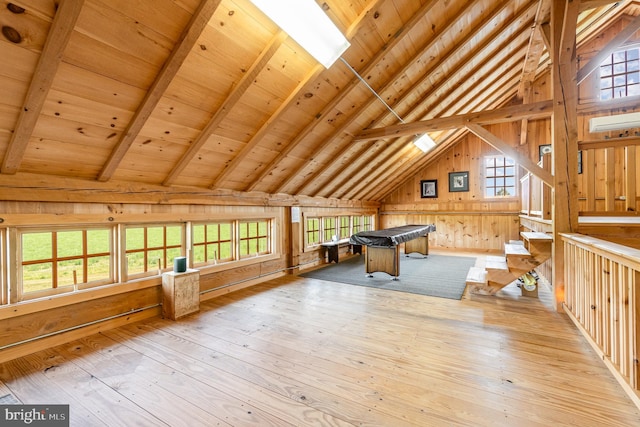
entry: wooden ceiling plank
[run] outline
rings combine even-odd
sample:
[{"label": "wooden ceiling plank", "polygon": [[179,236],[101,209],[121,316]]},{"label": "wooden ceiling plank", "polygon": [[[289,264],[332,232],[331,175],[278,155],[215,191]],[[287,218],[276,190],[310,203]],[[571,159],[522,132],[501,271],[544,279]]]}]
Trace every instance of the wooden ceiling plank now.
[{"label": "wooden ceiling plank", "polygon": [[619,49],[630,37],[640,29],[640,14],[632,21],[592,58],[578,71],[577,78],[577,83],[578,85],[584,81],[592,72],[598,69],[601,63],[615,51]]},{"label": "wooden ceiling plank", "polygon": [[517,150],[507,143],[496,136],[480,125],[470,123],[466,125],[468,130],[513,160],[522,167],[538,177],[544,182],[551,187],[553,187],[554,183],[553,175],[533,162],[526,156],[520,155]]},{"label": "wooden ceiling plank", "polygon": [[193,15],[189,23],[181,35],[176,45],[165,62],[162,69],[147,92],[142,102],[115,146],[97,178],[101,182],[110,180],[141,130],[148,120],[193,47],[208,24],[222,0],[202,0],[199,7]]},{"label": "wooden ceiling plank", "polygon": [[[453,48],[440,58],[438,64],[445,63],[457,53],[467,51],[469,57],[473,56],[478,50],[474,52],[469,49],[465,49],[467,43],[471,40],[510,3],[505,1],[484,17],[480,23],[471,31]],[[424,71],[423,76],[419,79],[407,90],[399,97],[395,104],[400,105],[418,88],[439,71],[439,67],[434,66]],[[323,174],[331,167],[330,162],[324,166],[320,168],[307,179],[305,181],[301,187],[294,191],[295,194],[304,194],[304,192],[317,178]],[[403,75],[415,60],[410,60],[407,64],[400,72],[395,74],[380,91],[382,93],[394,84],[398,78]],[[370,126],[374,126],[387,118],[390,112],[386,109],[375,119]],[[451,73],[439,73],[445,76],[436,87],[428,92],[432,93],[436,91],[451,77]],[[365,105],[361,106],[354,116],[358,116],[377,100],[372,97]],[[355,117],[329,137],[332,140],[346,130],[346,125],[351,124]],[[349,148],[347,144],[337,156],[343,156]],[[368,147],[363,147],[355,157],[359,157],[361,153],[365,152]],[[467,57],[459,62],[466,63]],[[325,187],[326,180],[319,188]],[[499,29],[506,28],[503,24]],[[340,175],[342,171],[336,174],[336,176]],[[456,67],[456,72],[460,68]],[[430,43],[427,49],[432,45]]]},{"label": "wooden ceiling plank", "polygon": [[[329,115],[342,99],[347,94],[359,85],[360,81],[357,77],[353,77],[349,83],[342,89],[340,95],[336,96],[330,103],[326,105],[323,111],[319,117],[308,125],[281,151],[277,157],[273,159],[260,175],[248,189],[251,190],[268,174],[303,140],[312,132],[316,125]],[[408,34],[411,27],[419,22],[422,18],[437,2],[436,0],[430,0],[421,7],[419,11],[415,13],[413,18],[399,30],[394,33],[394,38],[382,49],[376,53],[360,72],[360,74],[366,74],[372,71],[381,59],[397,44]],[[293,179],[300,168],[296,171],[292,171],[285,180],[275,191],[277,193]]]},{"label": "wooden ceiling plank", "polygon": [[258,75],[265,67],[282,45],[287,36],[283,31],[279,31],[271,40],[239,82],[233,89],[196,139],[189,147],[164,181],[163,185],[168,186],[174,183],[177,178],[188,166],[191,161],[205,144],[209,137],[213,134],[220,124],[250,87]]},{"label": "wooden ceiling plank", "polygon": [[396,125],[380,128],[366,130],[354,138],[354,141],[365,141],[375,139],[413,135],[428,132],[464,127],[467,123],[480,124],[484,125],[489,124],[500,123],[520,120],[524,118],[533,119],[550,117],[552,112],[552,101],[548,100],[529,104],[511,106],[485,111],[432,119],[410,123]]},{"label": "wooden ceiling plank", "polygon": [[60,5],[55,15],[46,41],[28,90],[4,158],[0,172],[8,174],[16,174],[22,162],[28,144],[62,59],[64,51],[70,39],[83,6],[85,0],[64,0]]}]

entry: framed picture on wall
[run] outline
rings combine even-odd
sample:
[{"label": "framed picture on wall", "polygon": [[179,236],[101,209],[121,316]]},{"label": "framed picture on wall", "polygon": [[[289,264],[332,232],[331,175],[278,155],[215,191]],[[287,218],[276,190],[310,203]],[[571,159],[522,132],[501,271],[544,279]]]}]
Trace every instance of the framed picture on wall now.
[{"label": "framed picture on wall", "polygon": [[449,192],[464,192],[469,191],[469,171],[463,172],[453,172],[449,173]]},{"label": "framed picture on wall", "polygon": [[552,148],[551,144],[547,144],[545,145],[540,145],[539,148],[539,159],[542,159],[543,156],[552,152]]},{"label": "framed picture on wall", "polygon": [[437,198],[437,180],[421,180],[420,183],[421,194],[421,198]]}]

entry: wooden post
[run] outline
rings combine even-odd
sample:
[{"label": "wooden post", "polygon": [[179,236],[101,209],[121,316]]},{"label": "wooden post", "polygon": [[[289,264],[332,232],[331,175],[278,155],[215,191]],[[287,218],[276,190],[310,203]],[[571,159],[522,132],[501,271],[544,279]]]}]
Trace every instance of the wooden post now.
[{"label": "wooden post", "polygon": [[554,238],[552,268],[552,279],[557,309],[561,311],[564,300],[564,254],[562,240],[558,233],[577,231],[578,215],[577,188],[577,121],[576,28],[580,2],[574,0],[552,1],[551,14],[551,46],[553,109],[552,120],[552,168],[554,176],[554,187],[552,193],[552,214]]}]

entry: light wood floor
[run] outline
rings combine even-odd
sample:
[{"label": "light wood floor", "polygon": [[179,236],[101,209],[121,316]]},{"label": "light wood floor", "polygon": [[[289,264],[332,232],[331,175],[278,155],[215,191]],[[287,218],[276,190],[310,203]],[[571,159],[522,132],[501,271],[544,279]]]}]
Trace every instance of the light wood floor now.
[{"label": "light wood floor", "polygon": [[146,426],[289,425],[452,426],[640,426],[640,413],[567,318],[551,309],[551,293],[543,287],[540,300],[520,297],[517,287],[507,288],[495,297],[476,296],[458,301],[300,278],[289,276],[206,302],[200,313],[175,322],[155,319],[109,331],[0,365],[0,396],[10,395],[22,403],[69,403],[73,426]]}]

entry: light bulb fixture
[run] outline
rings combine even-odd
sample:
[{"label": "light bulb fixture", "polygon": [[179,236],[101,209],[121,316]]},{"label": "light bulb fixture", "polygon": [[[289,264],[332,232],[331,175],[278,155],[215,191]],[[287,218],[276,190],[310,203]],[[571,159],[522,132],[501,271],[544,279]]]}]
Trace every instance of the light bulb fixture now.
[{"label": "light bulb fixture", "polygon": [[425,153],[429,151],[435,147],[436,145],[435,141],[426,133],[424,133],[413,141],[414,145],[415,145],[421,150]]},{"label": "light bulb fixture", "polygon": [[312,56],[325,67],[329,68],[342,54],[350,46],[349,42],[317,3],[313,0],[249,0],[256,6]]}]

